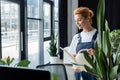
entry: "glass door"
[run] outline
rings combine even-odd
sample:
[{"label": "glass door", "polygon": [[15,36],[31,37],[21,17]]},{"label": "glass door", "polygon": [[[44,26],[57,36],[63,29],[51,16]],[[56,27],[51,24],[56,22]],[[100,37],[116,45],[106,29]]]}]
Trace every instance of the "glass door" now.
[{"label": "glass door", "polygon": [[51,15],[52,9],[51,5],[52,6],[50,2],[49,1],[47,2],[44,1],[43,7],[44,13],[44,64],[49,63],[50,59],[50,56],[48,52],[49,50],[49,46],[51,34],[52,24],[52,16]]},{"label": "glass door", "polygon": [[41,42],[40,39],[40,35],[41,31],[40,33],[41,25],[40,26],[41,21],[40,14],[41,14],[40,11],[40,6],[41,0],[27,0],[27,28],[28,26],[27,30],[28,34],[27,32],[28,36],[28,60],[31,61],[30,67],[34,67],[33,68],[37,65],[39,65],[39,61],[40,63],[39,59],[40,55],[39,57],[40,51],[40,47],[39,46]]},{"label": "glass door", "polygon": [[15,61],[19,61],[20,51],[20,36],[21,38],[20,33],[20,9],[18,4],[13,2],[7,1],[3,0],[5,1],[1,1],[1,40],[2,44],[1,42],[2,52],[2,58],[4,58],[8,56],[15,58],[14,62]]}]

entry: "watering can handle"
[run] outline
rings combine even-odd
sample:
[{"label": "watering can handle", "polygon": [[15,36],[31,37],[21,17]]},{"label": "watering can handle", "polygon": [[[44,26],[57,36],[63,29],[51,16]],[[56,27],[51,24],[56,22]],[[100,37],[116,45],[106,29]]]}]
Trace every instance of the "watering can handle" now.
[{"label": "watering can handle", "polygon": [[89,49],[82,49],[77,52],[80,53],[84,51],[87,51]]}]

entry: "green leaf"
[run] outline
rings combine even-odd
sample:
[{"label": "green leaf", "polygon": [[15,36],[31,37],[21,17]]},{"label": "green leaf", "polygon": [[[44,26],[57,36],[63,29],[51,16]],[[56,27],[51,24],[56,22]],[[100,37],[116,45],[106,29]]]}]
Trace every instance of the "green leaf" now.
[{"label": "green leaf", "polygon": [[5,65],[6,63],[4,60],[0,59],[0,65]]},{"label": "green leaf", "polygon": [[99,57],[100,57],[98,44],[96,41],[95,46],[95,53],[94,53],[96,61],[99,62]]},{"label": "green leaf", "polygon": [[106,38],[106,44],[104,45],[107,45],[106,50],[107,48],[107,53],[106,51],[107,55],[111,55],[110,56],[114,53],[111,52],[112,50],[110,37],[110,28],[109,30],[107,19],[105,23],[106,27],[105,25]]},{"label": "green leaf", "polygon": [[60,78],[57,74],[53,72],[52,75],[52,80],[60,80]]},{"label": "green leaf", "polygon": [[98,31],[99,35],[98,33],[99,37],[100,45],[100,48],[104,47],[101,45],[103,45],[103,41],[102,43],[103,37],[103,31],[104,23],[105,9],[105,1],[103,0],[99,0],[97,8],[97,23]]},{"label": "green leaf", "polygon": [[98,62],[94,63],[96,64],[96,71],[100,77],[98,78],[102,78],[103,76],[103,74],[101,72],[100,65],[99,67]]},{"label": "green leaf", "polygon": [[95,67],[95,66],[94,62],[87,51],[83,51],[80,53],[83,53],[86,60],[94,69]]},{"label": "green leaf", "polygon": [[107,20],[105,20],[105,29],[103,39],[104,44],[103,45],[103,50],[105,54],[105,55],[110,56],[110,53],[109,53],[111,50],[112,49],[108,47],[111,46],[110,41],[109,35],[110,31],[109,32]]},{"label": "green leaf", "polygon": [[116,50],[120,50],[119,48],[120,42],[120,29],[116,30],[118,29],[114,30],[110,33],[110,38],[112,42],[112,46],[113,50],[111,50],[115,53],[119,52]]},{"label": "green leaf", "polygon": [[6,62],[8,66],[13,62],[14,58],[10,58],[10,55],[9,57],[8,55],[7,60]]},{"label": "green leaf", "polygon": [[116,60],[116,65],[120,65],[120,55],[117,55],[119,56],[115,56],[117,57]]},{"label": "green leaf", "polygon": [[[106,78],[104,77],[105,76],[108,68],[108,63],[107,63],[107,59],[104,52],[102,50],[103,50],[99,48],[97,42],[95,43],[95,52],[94,55],[95,55],[95,63],[96,65],[95,66],[96,66],[96,70],[101,77],[101,78]],[[104,76],[103,76],[104,75]]]},{"label": "green leaf", "polygon": [[20,61],[20,62],[16,64],[16,66],[27,67],[28,67],[28,66],[30,63],[31,62],[27,60],[24,60]]},{"label": "green leaf", "polygon": [[114,80],[114,79],[118,78],[118,72],[117,74],[118,69],[118,65],[117,65],[113,67],[110,72],[110,80]]},{"label": "green leaf", "polygon": [[10,61],[10,65],[14,60],[14,58],[13,57]]},{"label": "green leaf", "polygon": [[96,68],[96,71],[100,74],[98,75],[102,76],[102,72],[101,69],[102,71],[101,64],[101,59],[100,61],[101,57],[101,52],[100,54],[101,49],[98,47],[98,43],[96,41],[95,46],[95,54],[94,52],[95,57],[95,61],[96,65],[95,64]]},{"label": "green leaf", "polygon": [[10,65],[10,56],[8,56],[7,59],[6,63],[8,64],[6,65]]},{"label": "green leaf", "polygon": [[48,51],[51,57],[52,56],[57,56],[57,48],[56,44],[57,46],[57,41],[53,31],[51,33],[51,39],[50,44],[49,42],[50,47]]},{"label": "green leaf", "polygon": [[84,66],[88,73],[89,73],[96,77],[101,77],[99,75],[94,68],[90,68],[89,66],[85,65]]},{"label": "green leaf", "polygon": [[108,59],[103,51],[101,49],[100,53],[101,51],[100,60],[100,64],[99,64],[102,76],[103,76],[103,79],[107,80],[108,79],[108,75],[107,77],[109,70],[109,62],[106,60]]}]

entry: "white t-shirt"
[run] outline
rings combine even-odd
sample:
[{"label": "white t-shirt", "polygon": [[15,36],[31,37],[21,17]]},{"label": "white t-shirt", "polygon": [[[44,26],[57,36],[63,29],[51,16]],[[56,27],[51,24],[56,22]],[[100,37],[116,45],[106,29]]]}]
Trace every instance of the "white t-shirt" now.
[{"label": "white t-shirt", "polygon": [[[81,35],[81,42],[90,42],[92,40],[94,33],[95,35],[96,29],[95,29],[89,32],[83,32],[82,30]],[[72,39],[70,46],[69,45],[70,49],[69,47],[69,52],[73,54],[76,54],[76,48],[78,41],[79,37],[78,39],[79,32],[78,34],[75,34]],[[98,36],[97,37],[98,39]],[[97,39],[96,38],[96,40],[97,40]]]}]

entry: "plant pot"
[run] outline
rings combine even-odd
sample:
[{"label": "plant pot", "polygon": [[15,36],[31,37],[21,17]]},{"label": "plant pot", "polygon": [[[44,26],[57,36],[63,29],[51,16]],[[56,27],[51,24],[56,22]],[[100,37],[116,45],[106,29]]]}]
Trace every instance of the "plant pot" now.
[{"label": "plant pot", "polygon": [[59,57],[57,56],[50,56],[50,62],[51,64],[55,64],[59,63]]}]

